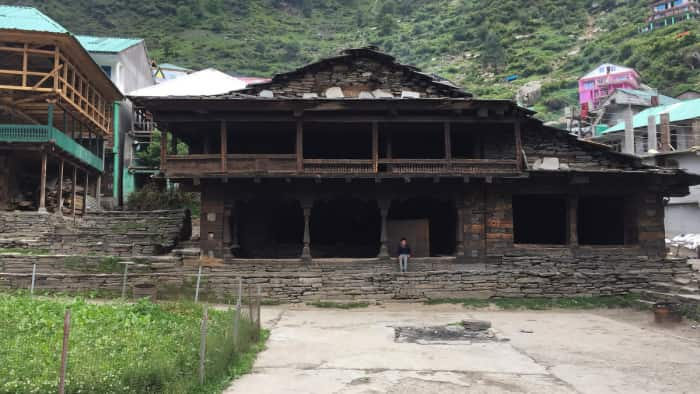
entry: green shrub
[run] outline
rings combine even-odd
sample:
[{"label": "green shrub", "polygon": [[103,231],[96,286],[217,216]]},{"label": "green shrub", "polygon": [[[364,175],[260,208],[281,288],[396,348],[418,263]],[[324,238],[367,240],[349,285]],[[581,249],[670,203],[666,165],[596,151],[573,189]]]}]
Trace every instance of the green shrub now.
[{"label": "green shrub", "polygon": [[195,193],[184,192],[175,187],[163,190],[154,183],[149,183],[142,188],[130,194],[127,200],[127,206],[129,210],[143,211],[167,209],[189,209],[191,213],[195,217],[199,215],[200,206],[199,195]]}]

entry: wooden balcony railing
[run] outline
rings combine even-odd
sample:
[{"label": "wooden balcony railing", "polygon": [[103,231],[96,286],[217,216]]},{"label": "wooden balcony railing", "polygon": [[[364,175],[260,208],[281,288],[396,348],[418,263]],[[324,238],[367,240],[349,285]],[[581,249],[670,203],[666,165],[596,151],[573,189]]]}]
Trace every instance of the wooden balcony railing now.
[{"label": "wooden balcony railing", "polygon": [[312,174],[331,175],[392,174],[446,174],[474,175],[483,174],[512,174],[520,171],[516,160],[462,159],[380,159],[376,162],[370,159],[303,159],[301,171],[298,171],[295,154],[260,155],[248,154],[238,154],[226,155],[225,165],[221,155],[213,154],[192,154],[180,156],[167,156],[164,168],[167,176],[176,176],[216,174]]}]

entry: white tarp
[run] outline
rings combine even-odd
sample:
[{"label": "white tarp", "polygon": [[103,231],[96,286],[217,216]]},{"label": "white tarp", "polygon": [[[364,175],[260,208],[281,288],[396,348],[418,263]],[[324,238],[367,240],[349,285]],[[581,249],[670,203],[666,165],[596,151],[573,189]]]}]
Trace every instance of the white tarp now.
[{"label": "white tarp", "polygon": [[202,96],[224,94],[233,91],[240,90],[246,87],[247,83],[242,79],[231,76],[212,68],[208,68],[172,80],[168,80],[159,84],[138,89],[127,94],[130,96],[154,97]]},{"label": "white tarp", "polygon": [[671,240],[666,239],[666,243],[672,246],[677,247],[682,247],[693,250],[697,249],[700,245],[700,234],[682,234],[672,238]]}]

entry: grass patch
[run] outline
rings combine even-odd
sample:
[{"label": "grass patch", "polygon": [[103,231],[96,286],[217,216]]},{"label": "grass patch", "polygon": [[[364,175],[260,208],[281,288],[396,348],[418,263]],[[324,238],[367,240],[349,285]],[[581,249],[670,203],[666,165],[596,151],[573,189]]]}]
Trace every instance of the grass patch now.
[{"label": "grass patch", "polygon": [[11,254],[34,255],[44,255],[49,254],[49,250],[44,249],[26,248],[0,248],[0,254]]},{"label": "grass patch", "polygon": [[446,304],[461,304],[466,307],[471,308],[483,308],[495,306],[501,309],[508,310],[524,309],[527,310],[543,310],[559,308],[562,309],[585,309],[608,308],[621,308],[636,307],[639,305],[638,296],[631,294],[626,295],[614,296],[578,297],[556,298],[506,298],[484,299],[460,299],[456,298],[438,299],[430,299],[424,302],[429,305]]},{"label": "grass patch", "polygon": [[306,304],[312,306],[319,308],[347,309],[365,308],[369,306],[369,302],[348,302],[348,303],[329,301],[315,301]]},{"label": "grass patch", "polygon": [[241,320],[239,342],[234,345],[231,311],[210,310],[207,341],[206,378],[204,386],[198,383],[198,357],[202,306],[190,303],[174,303],[154,304],[144,300],[134,304],[117,303],[97,305],[88,303],[81,299],[53,298],[33,298],[23,295],[0,294],[0,361],[0,394],[57,392],[64,310],[70,306],[72,318],[66,392],[132,393],[219,393],[231,380],[249,371],[258,352],[263,349],[268,333],[262,332],[258,341],[253,340],[256,327],[245,319]]}]

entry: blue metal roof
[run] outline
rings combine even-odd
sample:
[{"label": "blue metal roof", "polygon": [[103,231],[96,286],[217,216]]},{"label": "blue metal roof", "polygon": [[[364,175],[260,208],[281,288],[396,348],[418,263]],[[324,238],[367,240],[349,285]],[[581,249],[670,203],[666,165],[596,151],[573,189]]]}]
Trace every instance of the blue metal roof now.
[{"label": "blue metal roof", "polygon": [[35,8],[30,7],[12,6],[0,5],[0,29],[6,29],[21,30],[56,33],[70,33],[66,29],[57,22]]},{"label": "blue metal roof", "polygon": [[112,53],[118,53],[142,42],[142,39],[134,38],[103,37],[82,35],[77,35],[76,37],[82,46],[89,52]]}]

